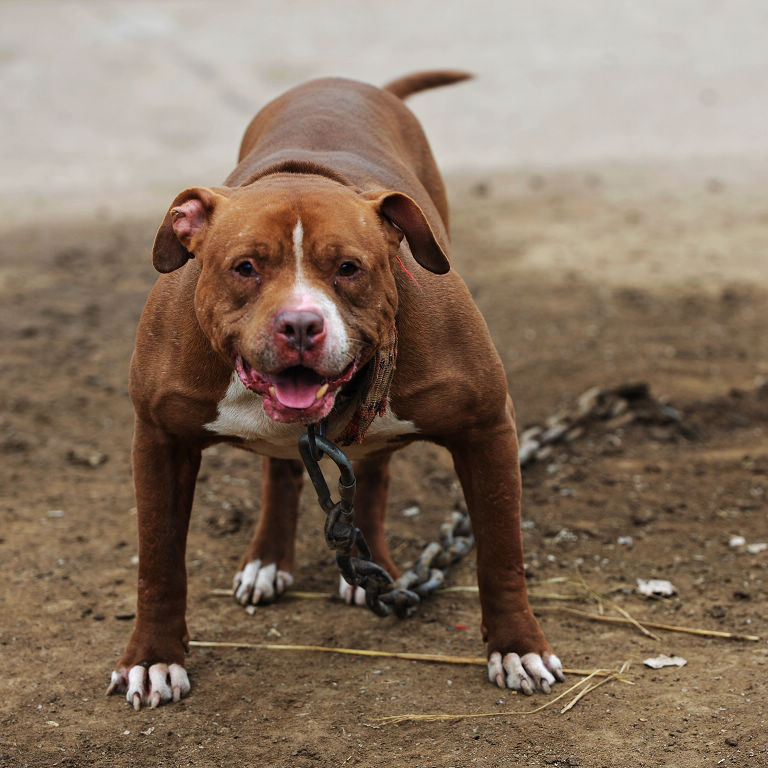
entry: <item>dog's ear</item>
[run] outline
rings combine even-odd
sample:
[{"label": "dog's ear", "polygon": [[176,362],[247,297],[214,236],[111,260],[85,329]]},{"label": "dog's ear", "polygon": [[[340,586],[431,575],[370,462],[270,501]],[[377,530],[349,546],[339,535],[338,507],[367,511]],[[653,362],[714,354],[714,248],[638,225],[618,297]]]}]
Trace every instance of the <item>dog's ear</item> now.
[{"label": "dog's ear", "polygon": [[157,233],[153,248],[153,264],[156,270],[162,273],[167,273],[178,269],[194,256],[195,251],[203,241],[212,215],[217,205],[222,200],[222,195],[211,189],[196,187],[182,191],[173,201]]},{"label": "dog's ear", "polygon": [[436,274],[444,274],[449,271],[450,266],[441,237],[434,232],[420,206],[410,196],[397,192],[386,192],[375,201],[381,216],[404,234],[415,260],[424,268]]}]

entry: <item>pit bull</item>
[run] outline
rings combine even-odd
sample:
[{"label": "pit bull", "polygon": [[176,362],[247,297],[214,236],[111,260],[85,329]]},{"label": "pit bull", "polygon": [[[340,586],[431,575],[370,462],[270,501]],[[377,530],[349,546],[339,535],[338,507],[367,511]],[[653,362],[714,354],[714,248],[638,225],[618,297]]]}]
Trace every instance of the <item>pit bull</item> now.
[{"label": "pit bull", "polygon": [[[384,524],[392,452],[416,440],[427,440],[449,449],[464,493],[476,539],[478,584],[490,682],[530,694],[563,679],[562,668],[528,605],[520,525],[521,486],[514,415],[503,367],[485,324],[463,281],[449,266],[449,215],[444,186],[420,124],[403,101],[410,94],[467,79],[465,72],[442,71],[412,74],[379,88],[347,79],[319,79],[294,88],[265,106],[246,128],[236,168],[221,186],[187,188],[173,200],[158,231],[152,261],[160,273],[140,320],[130,374],[130,391],[136,414],[132,456],[138,518],[139,549],[137,614],[132,636],[112,675],[107,693],[122,692],[135,708],[178,700],[188,693],[185,547],[195,483],[204,448],[225,442],[262,455],[263,486],[259,521],[234,581],[234,596],[244,605],[271,601],[291,585],[301,474],[297,443],[306,426],[326,420],[328,437],[346,447],[357,474],[356,517],[376,563],[395,577],[399,574],[386,546]],[[361,587],[342,583],[342,594],[350,604],[364,600]]]}]

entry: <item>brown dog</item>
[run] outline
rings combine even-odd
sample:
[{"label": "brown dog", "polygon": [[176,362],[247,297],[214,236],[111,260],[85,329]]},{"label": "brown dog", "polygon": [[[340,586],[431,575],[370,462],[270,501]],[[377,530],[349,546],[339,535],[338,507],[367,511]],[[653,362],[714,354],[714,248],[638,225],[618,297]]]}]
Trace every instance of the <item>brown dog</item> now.
[{"label": "brown dog", "polygon": [[[189,640],[185,619],[186,597],[185,545],[196,477],[203,448],[224,441],[264,455],[261,517],[235,580],[235,595],[242,604],[269,600],[290,585],[302,469],[296,443],[306,424],[328,418],[328,437],[347,445],[357,473],[356,519],[378,564],[398,575],[385,543],[384,524],[391,453],[414,440],[429,440],[449,449],[464,491],[476,539],[483,636],[488,644],[488,678],[502,687],[547,691],[563,672],[530,609],[527,598],[520,527],[521,487],[513,412],[503,369],[483,320],[458,274],[448,270],[448,208],[443,184],[420,125],[401,100],[413,92],[466,79],[464,72],[431,72],[404,77],[381,89],[344,79],[322,79],[298,86],[266,106],[249,125],[240,150],[239,163],[222,187],[186,189],[175,198],[157,234],[152,261],[161,273],[141,318],[131,370],[131,393],[136,413],[133,459],[139,530],[138,604],[136,625],[107,692],[121,691],[136,708],[181,698],[190,690],[184,662]],[[360,602],[360,588],[344,585],[346,600]]]}]

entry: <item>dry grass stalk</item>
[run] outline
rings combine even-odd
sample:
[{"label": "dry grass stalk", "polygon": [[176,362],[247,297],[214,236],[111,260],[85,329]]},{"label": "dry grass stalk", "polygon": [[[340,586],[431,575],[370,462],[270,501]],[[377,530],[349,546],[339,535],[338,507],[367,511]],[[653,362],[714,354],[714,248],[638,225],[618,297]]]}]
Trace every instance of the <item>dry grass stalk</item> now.
[{"label": "dry grass stalk", "polygon": [[[656,629],[700,636],[754,642],[762,640],[759,636],[678,626],[636,619],[620,606],[594,590],[583,578],[575,579],[568,577],[555,577],[550,579],[534,582],[531,586],[531,597],[537,599],[547,599],[559,601],[579,600],[580,596],[554,593],[536,593],[535,587],[548,584],[572,584],[584,591],[597,603],[599,614],[594,614],[568,607],[538,606],[536,611],[561,610],[594,621],[632,625],[647,636],[660,643],[661,638],[649,630]],[[330,599],[337,596],[329,593],[295,591],[289,590],[284,595],[288,597],[311,599]],[[438,592],[477,592],[477,586],[456,586],[439,589]],[[232,596],[232,591],[225,589],[212,589],[209,594],[217,596]],[[618,617],[604,615],[606,605],[622,615]],[[486,663],[477,659],[470,661],[460,661],[455,663]],[[435,657],[434,661],[441,661],[449,657]],[[332,653],[334,649],[324,649]]]},{"label": "dry grass stalk", "polygon": [[[203,641],[191,640],[190,645],[196,647],[227,648],[260,650],[331,653],[371,657],[394,658],[431,663],[440,663],[481,666],[487,665],[487,658],[480,657],[451,656],[410,652],[392,652],[363,649],[339,648],[323,646],[240,642],[224,641]],[[615,674],[611,671],[593,670],[586,670],[575,668],[563,668],[564,674],[573,675],[584,675],[607,676]]]},{"label": "dry grass stalk", "polygon": [[[757,642],[761,640],[759,636],[727,632],[723,631],[692,628],[647,621],[643,620],[642,625],[650,628],[705,637],[712,637],[742,641]],[[634,625],[638,622],[626,618],[593,614],[573,608],[555,606],[548,608],[541,608],[536,610],[562,611],[595,621],[610,623],[627,624]]]},{"label": "dry grass stalk", "polygon": [[[583,599],[582,595],[558,593],[539,592],[540,587],[556,584],[569,584],[578,586],[582,591],[585,587],[601,601],[605,599],[586,585],[583,581],[575,580],[570,577],[554,577],[530,582],[528,586],[530,596],[537,599],[552,600],[573,601]],[[332,599],[338,597],[335,593],[288,590],[282,596],[297,599]],[[440,587],[435,593],[470,594],[478,594],[478,585],[453,585]],[[224,588],[213,588],[207,593],[212,596],[233,597],[233,590]],[[611,588],[610,592],[615,592],[624,589],[625,585]]]},{"label": "dry grass stalk", "polygon": [[[308,599],[331,599],[338,596],[332,593],[289,590],[281,594],[281,598]],[[216,588],[209,590],[208,594],[212,596],[233,598],[233,589]]]},{"label": "dry grass stalk", "polygon": [[420,713],[386,716],[376,720],[386,724],[396,724],[409,721],[431,722],[470,718],[474,719],[532,715],[551,707],[574,691],[588,683],[596,677],[603,677],[600,682],[583,690],[560,711],[564,712],[571,708],[586,694],[603,684],[615,680],[630,684],[634,684],[620,676],[629,665],[625,661],[620,670],[596,669],[558,695],[539,706],[529,710],[518,710],[488,713]]},{"label": "dry grass stalk", "polygon": [[623,616],[627,621],[638,629],[641,633],[658,642],[662,639],[640,623],[618,604],[597,592],[579,575],[579,579],[572,582],[584,589],[591,598],[596,601],[599,607],[600,615],[603,614],[606,605]]},{"label": "dry grass stalk", "polygon": [[[595,621],[602,621],[608,623],[629,624],[637,628],[646,635],[657,641],[662,639],[654,633],[650,632],[651,628],[700,636],[753,642],[762,640],[757,636],[733,633],[729,632],[684,627],[636,619],[620,606],[596,591],[581,577],[581,576],[575,580],[568,577],[560,577],[563,581],[580,587],[597,603],[599,614],[593,614],[573,608],[562,607],[540,607],[536,610],[560,610]],[[604,610],[608,606],[621,614],[621,618],[604,615]]]},{"label": "dry grass stalk", "polygon": [[595,684],[583,689],[582,691],[560,710],[560,715],[572,709],[578,701],[590,692],[604,684],[614,679],[620,680],[625,683],[634,685],[634,683],[620,676],[628,670],[630,665],[629,661],[625,661],[617,672],[607,676]]},{"label": "dry grass stalk", "polygon": [[[539,592],[537,588],[546,585],[564,583],[575,583],[565,576],[537,581],[529,584],[529,591],[532,597],[540,599],[571,601],[582,599],[579,595]],[[338,597],[335,593],[302,591],[296,590],[287,590],[282,596],[285,597],[299,599],[332,599]],[[454,585],[439,588],[435,593],[470,594],[478,594],[478,585]],[[210,589],[208,594],[212,596],[225,597],[233,597],[232,589],[218,588]]]},{"label": "dry grass stalk", "polygon": [[189,645],[197,647],[213,647],[281,651],[334,653],[339,654],[373,657],[394,658],[414,661],[470,665],[484,665],[488,662],[484,658],[474,657],[449,656],[408,652],[391,652],[370,650],[366,649],[338,648],[324,646],[237,642],[221,641],[198,641],[192,640]]}]

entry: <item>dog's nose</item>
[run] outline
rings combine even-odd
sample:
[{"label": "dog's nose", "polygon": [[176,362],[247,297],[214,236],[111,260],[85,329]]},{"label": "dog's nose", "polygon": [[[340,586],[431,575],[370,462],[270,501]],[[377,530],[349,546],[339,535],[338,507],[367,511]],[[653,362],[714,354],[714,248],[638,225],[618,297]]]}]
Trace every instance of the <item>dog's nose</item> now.
[{"label": "dog's nose", "polygon": [[301,352],[313,349],[325,336],[324,318],[316,312],[307,310],[283,310],[277,316],[275,322],[275,333],[283,339],[288,346]]}]

